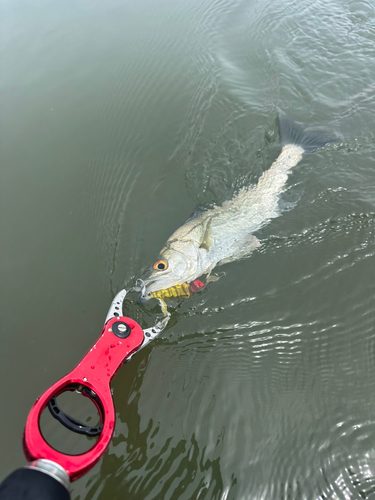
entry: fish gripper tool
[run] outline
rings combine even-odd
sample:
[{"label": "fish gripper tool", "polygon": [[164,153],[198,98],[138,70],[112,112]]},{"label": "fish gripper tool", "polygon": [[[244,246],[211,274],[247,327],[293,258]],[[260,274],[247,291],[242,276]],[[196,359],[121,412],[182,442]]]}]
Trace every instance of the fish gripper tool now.
[{"label": "fish gripper tool", "polygon": [[[166,320],[160,322],[152,328],[143,330],[137,322],[130,318],[122,316],[122,304],[126,294],[126,290],[122,290],[115,297],[109,310],[103,329],[99,338],[73,370],[59,380],[48,389],[36,400],[29,413],[24,432],[23,445],[26,458],[33,462],[51,462],[60,467],[65,471],[70,481],[77,479],[86,473],[95,465],[105,452],[113,435],[115,423],[115,410],[110,385],[111,381],[122,364],[159,334],[166,326]],[[40,427],[40,417],[46,407],[59,422],[71,431],[89,436],[97,437],[95,444],[87,452],[77,455],[70,455],[58,451],[48,444],[42,434]],[[68,415],[57,405],[56,397],[67,391],[76,391],[91,400],[97,409],[100,419],[100,425],[91,427]]]}]

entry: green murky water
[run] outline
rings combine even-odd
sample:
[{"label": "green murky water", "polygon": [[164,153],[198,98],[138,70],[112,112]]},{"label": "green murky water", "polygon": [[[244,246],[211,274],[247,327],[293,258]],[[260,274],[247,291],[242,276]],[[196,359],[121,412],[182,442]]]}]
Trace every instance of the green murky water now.
[{"label": "green murky water", "polygon": [[[279,153],[276,117],[278,109],[305,125],[322,126],[340,135],[340,142],[303,159],[290,177],[283,201],[285,212],[257,234],[263,246],[249,259],[220,268],[221,279],[175,309],[170,329],[119,371],[113,385],[117,416],[116,433],[107,454],[89,474],[71,485],[73,500],[140,499],[300,500],[375,499],[375,126],[375,8],[372,1],[217,0],[165,1],[1,1],[0,135],[1,145],[1,295],[0,404],[1,478],[25,463],[20,443],[25,419],[36,396],[72,368],[98,337],[113,295],[149,267],[168,236],[185,220],[197,204],[223,201],[240,186],[255,181]],[[125,310],[142,324],[151,324],[158,310],[127,300]],[[54,438],[77,452],[76,439],[56,427]],[[83,420],[86,414],[71,403],[70,411]]]}]

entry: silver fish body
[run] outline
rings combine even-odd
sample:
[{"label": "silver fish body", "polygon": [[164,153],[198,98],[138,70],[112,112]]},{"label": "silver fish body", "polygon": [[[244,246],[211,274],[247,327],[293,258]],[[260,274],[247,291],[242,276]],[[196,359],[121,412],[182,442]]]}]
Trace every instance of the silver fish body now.
[{"label": "silver fish body", "polygon": [[282,148],[279,156],[267,171],[262,174],[256,186],[244,187],[231,199],[218,206],[194,214],[172,234],[159,254],[159,258],[143,278],[145,289],[143,295],[144,299],[150,298],[153,293],[184,283],[190,283],[204,274],[209,274],[217,266],[249,256],[260,245],[259,241],[253,234],[274,218],[280,216],[279,197],[284,190],[288,175],[293,167],[302,159],[304,153],[312,152],[337,139],[316,131],[307,131],[284,116],[279,116],[280,140]]}]

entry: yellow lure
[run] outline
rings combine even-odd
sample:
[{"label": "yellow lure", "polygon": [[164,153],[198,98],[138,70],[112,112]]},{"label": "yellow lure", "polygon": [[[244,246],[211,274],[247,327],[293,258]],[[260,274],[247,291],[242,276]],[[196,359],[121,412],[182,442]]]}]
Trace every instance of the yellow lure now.
[{"label": "yellow lure", "polygon": [[163,299],[169,299],[178,298],[180,297],[187,298],[191,296],[191,292],[190,291],[189,286],[187,283],[183,283],[172,287],[162,290],[154,292],[151,295],[152,298]]}]

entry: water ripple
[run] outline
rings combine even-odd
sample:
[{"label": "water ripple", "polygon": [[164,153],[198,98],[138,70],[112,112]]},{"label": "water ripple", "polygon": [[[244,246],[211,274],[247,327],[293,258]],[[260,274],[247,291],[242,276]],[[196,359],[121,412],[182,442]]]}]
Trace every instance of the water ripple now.
[{"label": "water ripple", "polygon": [[[126,47],[127,58],[108,61],[109,78],[103,100],[91,100],[93,121],[106,125],[91,128],[91,138],[97,138],[101,129],[109,146],[93,153],[87,166],[91,205],[108,275],[118,272],[120,255],[128,243],[123,235],[128,234],[133,254],[145,243],[156,246],[159,227],[151,233],[155,213],[169,214],[165,194],[186,189],[194,202],[217,204],[233,194],[241,185],[254,183],[279,153],[276,112],[279,107],[298,120],[341,132],[340,142],[304,159],[291,176],[282,202],[289,210],[260,232],[262,247],[249,259],[220,268],[221,279],[173,309],[171,327],[120,371],[114,385],[118,419],[115,437],[103,462],[86,484],[85,498],[122,498],[126,493],[135,499],[244,499],[325,500],[375,498],[375,416],[374,256],[375,252],[374,171],[374,113],[375,9],[370,1],[237,1],[209,0],[166,8],[165,21],[172,29],[164,34],[158,25],[155,5],[146,15],[149,36],[135,36]],[[131,223],[125,216],[145,189],[148,193]],[[167,115],[172,127],[165,128],[152,118],[159,108]],[[143,265],[132,255],[123,272],[132,275]],[[128,303],[129,314],[137,319],[156,314],[152,308],[143,313]],[[169,182],[172,170],[182,171],[186,185]],[[123,118],[128,114],[133,117],[131,125]],[[114,119],[118,127],[105,129]]]}]

